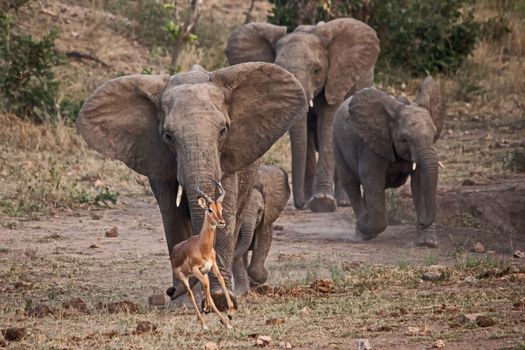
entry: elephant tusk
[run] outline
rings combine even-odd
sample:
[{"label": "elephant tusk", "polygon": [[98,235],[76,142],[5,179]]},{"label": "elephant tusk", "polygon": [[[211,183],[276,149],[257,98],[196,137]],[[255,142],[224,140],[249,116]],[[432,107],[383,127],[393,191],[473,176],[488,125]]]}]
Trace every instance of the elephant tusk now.
[{"label": "elephant tusk", "polygon": [[412,166],[412,170],[415,171],[416,169],[416,163],[413,163]]},{"label": "elephant tusk", "polygon": [[312,107],[314,106],[313,101],[311,98],[309,101],[309,106]]},{"label": "elephant tusk", "polygon": [[444,165],[443,165],[441,161],[438,161],[438,164],[440,168],[445,169],[446,169]]},{"label": "elephant tusk", "polygon": [[177,193],[176,202],[176,206],[179,207],[181,200],[183,192],[183,187],[179,184]]}]

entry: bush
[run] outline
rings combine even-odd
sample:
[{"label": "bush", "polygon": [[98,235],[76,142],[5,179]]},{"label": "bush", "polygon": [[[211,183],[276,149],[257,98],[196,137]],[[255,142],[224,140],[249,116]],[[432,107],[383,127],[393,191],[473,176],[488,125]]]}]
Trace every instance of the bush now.
[{"label": "bush", "polygon": [[52,68],[61,63],[61,56],[55,48],[54,43],[56,34],[52,31],[39,41],[35,41],[30,35],[19,34],[12,30],[10,18],[3,10],[0,16],[0,71],[0,83],[2,87],[0,98],[0,105],[2,109],[13,113],[20,117],[40,122],[55,119],[59,111],[56,102],[59,84],[54,78]]},{"label": "bush", "polygon": [[325,21],[341,17],[352,17],[367,23],[376,30],[381,44],[381,53],[378,64],[381,68],[402,67],[415,76],[438,72],[456,72],[474,48],[478,37],[479,25],[474,20],[471,6],[474,0],[443,0],[439,1],[417,0],[393,0],[389,1],[375,0],[336,0],[330,1],[286,0],[269,0],[273,5],[272,12],[268,19],[271,23],[287,26],[290,30],[301,24],[314,24],[321,20]]}]

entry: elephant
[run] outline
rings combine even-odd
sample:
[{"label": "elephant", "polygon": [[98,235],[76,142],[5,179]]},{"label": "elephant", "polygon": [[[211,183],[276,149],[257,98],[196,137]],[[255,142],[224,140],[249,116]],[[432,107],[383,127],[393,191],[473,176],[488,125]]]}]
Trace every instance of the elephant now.
[{"label": "elephant", "polygon": [[385,188],[398,188],[405,183],[410,175],[412,194],[417,218],[416,229],[417,235],[416,244],[422,246],[436,247],[438,243],[433,224],[436,216],[436,200],[439,160],[433,145],[438,140],[443,126],[446,107],[438,85],[429,75],[420,85],[419,92],[413,104],[406,99],[395,98],[375,88],[366,88],[356,93],[342,104],[337,111],[334,123],[333,145],[337,173],[348,196],[357,219],[355,234],[364,240],[371,240],[385,230],[387,225],[385,211]]},{"label": "elephant", "polygon": [[[261,157],[293,124],[295,118],[308,108],[303,88],[293,75],[277,65],[260,62],[240,64],[208,73],[201,66],[194,66],[191,71],[175,75],[130,75],[108,81],[99,87],[85,102],[81,109],[76,123],[78,131],[92,148],[105,155],[122,161],[130,168],[147,177],[161,213],[169,254],[176,244],[200,232],[205,214],[198,204],[198,195],[195,187],[198,182],[201,191],[211,196],[215,193],[215,183],[220,182],[224,186],[223,215],[226,227],[218,229],[215,243],[218,265],[235,304],[236,299],[232,289],[232,269],[235,245],[240,225],[238,220],[250,193]],[[217,306],[223,311],[226,306],[226,299],[216,278],[210,275],[212,295]],[[183,294],[186,289],[173,278],[172,299]]]},{"label": "elephant", "polygon": [[[351,18],[342,18],[315,25],[301,25],[292,32],[287,34],[287,28],[266,23],[248,23],[236,29],[230,36],[225,51],[230,65],[251,61],[273,62],[289,71],[301,82],[309,101],[309,112],[298,118],[290,131],[292,162],[292,176],[293,200],[296,208],[301,209],[307,204],[313,212],[328,212],[336,210],[336,201],[334,197],[334,171],[335,167],[332,146],[332,129],[335,112],[344,99],[360,89],[373,85],[373,68],[379,54],[379,41],[374,30],[364,23]],[[336,197],[341,205],[345,202],[344,193],[336,186]]]},{"label": "elephant", "polygon": [[[291,193],[287,172],[278,166],[261,165],[258,171],[256,181],[247,204],[241,218],[241,227],[237,245],[235,249],[235,258],[233,267],[235,291],[237,295],[243,295],[251,286],[264,284],[268,277],[268,272],[264,266],[271,245],[273,232],[273,224],[277,219],[288,201]],[[248,265],[248,252],[251,248],[252,252],[251,258]]]}]

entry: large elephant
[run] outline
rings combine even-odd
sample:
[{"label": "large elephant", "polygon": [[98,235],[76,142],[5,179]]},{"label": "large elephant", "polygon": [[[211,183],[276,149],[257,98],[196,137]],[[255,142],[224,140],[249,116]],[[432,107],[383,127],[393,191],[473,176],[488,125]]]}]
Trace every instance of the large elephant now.
[{"label": "large elephant", "polygon": [[[120,160],[136,171],[147,176],[161,212],[168,248],[171,254],[174,245],[188,238],[192,233],[200,233],[204,212],[199,206],[195,184],[199,182],[201,191],[212,196],[216,189],[212,181],[221,181],[226,193],[223,204],[226,227],[218,230],[215,247],[219,266],[230,292],[232,287],[232,267],[235,243],[239,227],[238,220],[254,182],[259,159],[292,125],[295,118],[307,110],[307,101],[300,83],[289,73],[277,65],[265,63],[245,63],[209,73],[197,65],[191,72],[174,75],[132,75],[110,80],[97,89],[84,103],[77,121],[77,128],[90,146],[103,154]],[[218,306],[225,306],[225,298],[216,279],[211,278],[212,294]],[[180,285],[174,298],[186,290]]]},{"label": "large elephant", "polygon": [[[251,285],[265,284],[268,276],[268,272],[265,267],[265,262],[271,245],[273,232],[273,224],[277,219],[284,208],[290,197],[290,188],[286,171],[279,167],[274,166],[262,165],[258,170],[256,181],[241,219],[241,226],[237,245],[235,249],[235,257],[233,270],[234,276],[235,291],[237,295],[243,295]],[[248,252],[251,248],[252,252],[251,258],[248,264]]]},{"label": "large elephant", "polygon": [[[334,163],[332,147],[332,125],[336,109],[344,99],[362,88],[371,86],[373,82],[373,68],[379,54],[379,42],[374,30],[367,25],[355,19],[343,18],[316,25],[301,25],[288,35],[286,27],[263,23],[249,23],[235,30],[229,38],[225,52],[231,65],[249,61],[274,62],[292,73],[301,83],[309,100],[309,111],[298,119],[290,131],[292,159],[292,180],[294,204],[296,208],[303,208],[308,200],[311,211],[320,212],[334,211],[336,206],[334,195]],[[316,149],[320,153],[316,161]],[[337,192],[338,199],[344,199]]]},{"label": "large elephant", "polygon": [[[410,175],[413,199],[417,215],[417,244],[434,247],[438,245],[433,224],[436,214],[436,198],[439,160],[433,145],[439,137],[443,126],[445,111],[445,105],[438,86],[430,76],[421,83],[419,93],[414,104],[405,99],[395,98],[375,88],[367,88],[358,92],[343,103],[337,111],[334,126],[334,151],[337,173],[348,196],[357,219],[356,234],[365,240],[370,240],[385,230],[387,225],[385,207],[385,189],[398,187],[404,184]],[[361,196],[361,184],[364,190]]]}]

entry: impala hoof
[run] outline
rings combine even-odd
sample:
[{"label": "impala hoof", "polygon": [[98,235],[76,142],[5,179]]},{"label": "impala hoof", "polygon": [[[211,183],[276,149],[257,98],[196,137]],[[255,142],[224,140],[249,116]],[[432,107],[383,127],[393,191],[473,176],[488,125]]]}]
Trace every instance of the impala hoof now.
[{"label": "impala hoof", "polygon": [[[227,299],[225,296],[224,292],[221,290],[211,291],[211,295],[216,306],[219,311],[225,311],[229,310]],[[233,292],[230,291],[229,293],[231,301],[232,301],[233,305],[233,307],[231,311],[236,310],[238,309],[238,305],[236,297]]]}]

